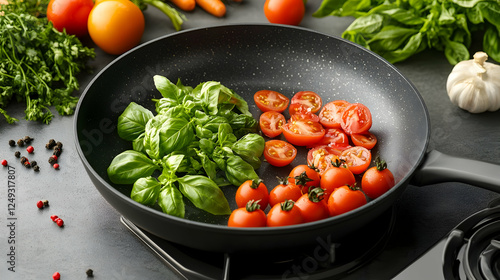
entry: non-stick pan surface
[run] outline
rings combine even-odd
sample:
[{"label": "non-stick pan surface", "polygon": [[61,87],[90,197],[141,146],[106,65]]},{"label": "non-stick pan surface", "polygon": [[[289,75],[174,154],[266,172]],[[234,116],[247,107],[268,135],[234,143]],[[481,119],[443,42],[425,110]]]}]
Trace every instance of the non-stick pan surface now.
[{"label": "non-stick pan surface", "polygon": [[[413,85],[393,66],[375,54],[348,41],[302,28],[271,25],[230,25],[182,31],[147,43],[117,58],[97,75],[84,92],[77,109],[75,125],[78,152],[91,179],[104,198],[124,216],[140,227],[164,239],[199,249],[228,252],[283,248],[313,243],[319,240],[335,240],[365,225],[390,207],[403,191],[412,174],[424,157],[429,137],[429,117],[422,99]],[[132,147],[130,143],[119,138],[116,132],[117,117],[132,100],[153,110],[152,98],[161,97],[154,87],[153,76],[157,74],[193,87],[202,82],[215,80],[234,90],[248,101],[255,118],[261,114],[252,101],[254,92],[263,89],[272,89],[289,96],[301,90],[312,90],[321,95],[324,102],[342,99],[352,102],[361,102],[370,108],[373,116],[372,132],[377,135],[379,142],[373,153],[384,158],[395,175],[398,184],[384,195],[362,207],[346,214],[307,224],[277,228],[230,228],[226,226],[227,216],[214,216],[205,213],[188,204],[185,219],[169,216],[158,210],[141,205],[129,198],[131,186],[111,184],[105,171],[115,155]],[[258,173],[270,189],[277,183],[276,175],[285,177],[293,166],[275,168],[264,162]],[[234,210],[235,187],[223,187],[224,192]],[[305,164],[305,148],[293,164]]]}]

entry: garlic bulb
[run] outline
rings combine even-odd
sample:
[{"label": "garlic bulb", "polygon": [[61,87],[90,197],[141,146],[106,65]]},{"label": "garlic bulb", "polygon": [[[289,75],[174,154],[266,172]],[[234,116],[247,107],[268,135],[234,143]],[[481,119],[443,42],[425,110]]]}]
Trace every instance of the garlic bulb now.
[{"label": "garlic bulb", "polygon": [[477,52],[471,60],[459,62],[453,69],[448,78],[446,86],[449,97],[452,103],[472,113],[479,113],[487,111],[495,111],[500,109],[500,66],[487,62],[488,56],[485,52]]}]

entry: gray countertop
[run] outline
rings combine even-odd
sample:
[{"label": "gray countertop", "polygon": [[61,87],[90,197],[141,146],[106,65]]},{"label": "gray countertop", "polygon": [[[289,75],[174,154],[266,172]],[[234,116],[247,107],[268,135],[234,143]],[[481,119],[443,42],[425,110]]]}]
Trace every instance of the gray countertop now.
[{"label": "gray countertop", "polygon": [[[105,201],[91,183],[76,152],[73,130],[73,116],[55,116],[51,124],[47,125],[23,120],[23,104],[14,104],[9,107],[9,112],[20,120],[16,125],[10,125],[0,119],[0,158],[8,160],[12,168],[0,167],[0,237],[0,279],[50,279],[54,272],[59,271],[62,279],[86,279],[86,269],[93,269],[95,279],[181,279],[165,265],[120,223],[120,214]],[[419,90],[427,104],[431,120],[431,130],[430,149],[435,149],[448,154],[500,164],[500,111],[480,114],[470,114],[458,108],[449,101],[445,87],[446,79],[452,68],[442,53],[430,50],[395,65]],[[372,264],[351,277],[364,280],[367,274],[388,270],[384,278],[390,278],[441,238],[455,225],[470,214],[485,207],[498,194],[467,185],[453,182],[422,187],[409,186],[398,204],[398,226],[389,245],[390,250],[381,257],[394,259],[390,267],[382,267],[378,264]],[[188,18],[182,29],[233,23],[268,23],[262,11],[264,0],[244,0],[241,4],[229,1],[226,18],[216,18],[199,9],[185,14]],[[339,36],[353,19],[331,17],[319,19],[310,16],[319,6],[320,1],[309,1],[304,19],[300,26]],[[146,12],[146,30],[142,42],[175,32],[167,17],[150,6]],[[24,168],[14,156],[16,150],[27,156],[26,149],[8,146],[9,139],[17,140],[27,135],[33,137],[34,153],[28,156],[32,160],[36,160],[41,168],[40,173]],[[96,59],[90,63],[94,70],[94,74],[82,75],[80,94],[96,73],[115,58],[96,49]],[[63,143],[63,151],[59,159],[60,170],[53,169],[47,161],[51,153],[44,147],[50,138]],[[64,227],[59,227],[49,219],[51,215],[57,215],[65,221]],[[15,205],[10,205],[7,189],[15,189]],[[50,205],[43,209],[37,209],[36,201],[47,199]]]}]

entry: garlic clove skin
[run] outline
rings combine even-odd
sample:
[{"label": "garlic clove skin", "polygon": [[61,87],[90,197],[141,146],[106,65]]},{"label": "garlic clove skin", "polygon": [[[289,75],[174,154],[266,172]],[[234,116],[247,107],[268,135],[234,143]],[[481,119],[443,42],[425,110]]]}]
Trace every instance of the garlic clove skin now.
[{"label": "garlic clove skin", "polygon": [[500,109],[500,66],[495,64],[486,62],[488,57],[486,53],[482,52],[478,52],[474,55],[474,59],[457,63],[448,77],[446,86],[447,92],[451,102],[459,107],[472,113],[481,113],[487,111],[495,111]]}]

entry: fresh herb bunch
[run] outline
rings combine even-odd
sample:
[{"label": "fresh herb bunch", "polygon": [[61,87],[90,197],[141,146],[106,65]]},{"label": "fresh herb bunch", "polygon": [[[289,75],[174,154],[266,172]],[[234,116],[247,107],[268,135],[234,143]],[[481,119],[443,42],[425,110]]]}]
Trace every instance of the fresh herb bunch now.
[{"label": "fresh herb bunch", "polygon": [[87,59],[95,57],[94,49],[83,46],[79,39],[74,36],[57,31],[45,17],[38,17],[34,15],[43,15],[46,8],[45,1],[14,1],[11,5],[2,5],[3,16],[0,16],[0,75],[0,111],[9,123],[13,123],[18,120],[8,115],[5,109],[12,100],[19,102],[26,102],[25,119],[33,121],[41,121],[48,124],[54,116],[48,106],[54,106],[60,115],[73,115],[79,97],[72,96],[72,92],[79,89],[79,83],[76,77],[86,66]]},{"label": "fresh herb bunch", "polygon": [[[163,97],[155,100],[156,115],[139,104],[131,102],[118,118],[117,133],[123,140],[132,141],[132,150],[127,150],[117,155],[106,170],[110,181],[116,184],[133,184],[130,197],[140,203],[151,206],[159,205],[164,213],[184,218],[185,210],[183,197],[187,198],[197,207],[215,215],[225,215],[231,213],[228,203],[219,187],[229,185],[240,185],[247,180],[260,178],[255,170],[260,167],[265,143],[264,138],[257,133],[258,123],[249,111],[247,103],[233,91],[217,82],[211,81],[202,83],[193,88],[178,83],[174,84],[165,77],[157,75],[154,78],[155,86]],[[160,171],[160,176],[152,177],[154,171]]]},{"label": "fresh herb bunch", "polygon": [[484,31],[483,44],[483,50],[493,59],[500,62],[500,1],[481,0],[374,0],[370,1],[348,0],[324,0],[313,16],[317,17],[334,16],[352,16],[356,18],[348,28],[343,32],[342,37],[369,49],[379,54],[392,63],[402,61],[413,55],[426,49],[434,49],[443,51],[450,64],[454,65],[461,61],[470,59],[469,49],[471,42],[471,33],[479,30]]}]

